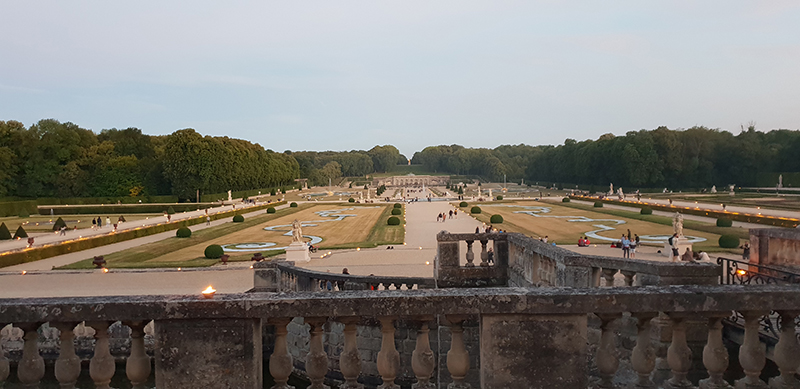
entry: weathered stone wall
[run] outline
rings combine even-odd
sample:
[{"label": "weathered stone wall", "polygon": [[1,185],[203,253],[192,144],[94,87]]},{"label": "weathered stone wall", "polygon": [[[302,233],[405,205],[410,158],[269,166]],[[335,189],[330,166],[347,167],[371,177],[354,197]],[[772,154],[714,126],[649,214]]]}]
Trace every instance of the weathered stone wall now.
[{"label": "weathered stone wall", "polygon": [[756,264],[767,265],[785,268],[794,271],[800,271],[800,229],[778,228],[771,228],[767,229],[750,229],[751,256],[750,262]]}]

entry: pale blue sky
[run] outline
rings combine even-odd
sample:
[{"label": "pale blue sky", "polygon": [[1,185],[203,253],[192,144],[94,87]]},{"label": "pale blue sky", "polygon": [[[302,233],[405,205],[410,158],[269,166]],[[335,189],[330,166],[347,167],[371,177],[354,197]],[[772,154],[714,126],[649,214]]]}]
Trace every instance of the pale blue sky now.
[{"label": "pale blue sky", "polygon": [[44,117],[70,121],[90,129],[137,127],[150,134],[165,134],[190,126],[202,133],[248,139],[275,150],[367,149],[377,144],[393,144],[409,157],[424,146],[456,143],[473,147],[494,147],[501,144],[560,144],[567,138],[584,139],[665,125],[673,129],[699,125],[737,131],[752,120],[760,130],[800,128],[800,3],[796,1],[363,1],[133,1],[0,1],[0,120],[19,120],[28,125]]}]

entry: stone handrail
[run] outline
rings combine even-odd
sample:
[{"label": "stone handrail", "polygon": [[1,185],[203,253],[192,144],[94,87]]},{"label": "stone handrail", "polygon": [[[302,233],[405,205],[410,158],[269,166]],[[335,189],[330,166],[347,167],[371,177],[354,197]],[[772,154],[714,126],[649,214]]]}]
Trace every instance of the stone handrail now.
[{"label": "stone handrail", "polygon": [[[279,261],[274,264],[280,272],[280,291],[317,291],[334,290],[338,291],[345,290],[371,290],[392,289],[403,290],[435,288],[435,279],[422,277],[374,276],[365,276],[314,271],[294,266],[292,261]],[[253,268],[262,269],[268,264]]]},{"label": "stone handrail", "polygon": [[[516,233],[449,234],[443,231],[437,235],[439,247],[436,264],[436,278],[440,286],[478,286],[487,285],[591,287],[602,286],[613,286],[617,271],[624,276],[622,283],[627,286],[638,285],[705,284],[717,284],[719,277],[719,265],[711,263],[677,263],[630,259],[581,254]],[[459,243],[466,240],[469,248],[471,241],[481,241],[485,252],[486,242],[493,241],[495,252],[494,266],[487,266],[483,261],[479,267],[466,266],[461,266]]]},{"label": "stone handrail", "polygon": [[[162,388],[232,387],[261,388],[262,344],[273,347],[268,369],[277,383],[273,388],[283,388],[293,369],[286,328],[293,318],[302,318],[310,327],[305,369],[313,387],[321,387],[329,368],[328,355],[323,348],[323,326],[331,320],[344,324],[344,345],[338,357],[345,387],[357,387],[362,360],[356,340],[356,327],[363,318],[374,318],[381,323],[382,345],[376,356],[378,369],[386,388],[394,388],[401,357],[395,346],[395,321],[401,318],[419,323],[411,365],[421,388],[445,387],[430,382],[435,366],[434,352],[429,345],[429,326],[438,322],[449,328],[451,341],[445,364],[456,388],[468,387],[463,381],[472,366],[464,348],[463,321],[471,317],[480,321],[480,366],[481,388],[587,388],[591,372],[586,362],[589,353],[588,320],[599,320],[600,335],[594,360],[600,387],[612,387],[619,364],[616,327],[625,317],[635,321],[635,345],[630,358],[636,387],[652,388],[656,358],[651,328],[657,328],[671,340],[662,365],[667,363],[672,373],[663,387],[694,387],[687,377],[693,360],[687,341],[687,329],[700,323],[707,333],[702,360],[708,372],[707,387],[725,387],[723,377],[728,367],[728,354],[722,339],[722,321],[736,311],[744,317],[744,340],[738,352],[745,375],[736,386],[767,387],[760,377],[767,354],[758,336],[759,320],[771,310],[780,314],[781,338],[770,352],[781,374],[770,379],[774,387],[795,387],[800,358],[793,323],[800,309],[796,286],[704,286],[694,285],[623,288],[502,288],[357,291],[334,293],[251,293],[220,295],[207,299],[200,296],[139,296],[62,298],[0,299],[0,326],[10,322],[24,331],[24,346],[17,370],[20,382],[33,387],[46,373],[37,347],[38,329],[43,322],[61,330],[62,347],[54,374],[62,386],[75,380],[81,367],[72,347],[74,326],[84,321],[95,330],[95,351],[90,363],[90,374],[98,388],[107,388],[114,371],[114,358],[109,354],[108,325],[120,320],[133,330],[127,374],[135,386],[150,374],[150,361],[143,347],[143,324],[154,319],[156,386]],[[262,325],[275,326],[274,338],[267,343],[262,340]],[[8,365],[0,352],[0,384],[8,373]]]}]

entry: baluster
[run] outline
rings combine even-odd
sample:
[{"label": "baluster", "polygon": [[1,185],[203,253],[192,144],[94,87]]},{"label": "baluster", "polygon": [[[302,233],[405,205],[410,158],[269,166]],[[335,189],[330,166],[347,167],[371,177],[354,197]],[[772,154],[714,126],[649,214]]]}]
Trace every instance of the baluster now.
[{"label": "baluster", "polygon": [[633,286],[634,277],[637,273],[633,271],[621,270],[620,273],[624,276],[624,280],[625,286]]},{"label": "baluster", "polygon": [[800,345],[797,340],[794,319],[799,313],[796,311],[780,311],[781,335],[778,343],[775,347],[773,353],[773,360],[778,366],[780,372],[780,376],[770,379],[770,387],[775,389],[782,388],[800,388],[800,382],[795,378],[795,374],[800,366]]},{"label": "baluster", "polygon": [[688,346],[686,339],[686,332],[685,317],[671,314],[670,319],[672,329],[671,342],[667,352],[667,360],[672,372],[672,377],[664,384],[664,388],[667,389],[693,388],[693,386],[687,378],[688,372],[691,366],[691,359],[692,357],[691,350]]},{"label": "baluster", "polygon": [[488,253],[487,248],[488,240],[480,240],[481,246],[481,252],[480,254],[481,262],[480,266],[485,267],[489,266],[488,261]]},{"label": "baluster", "polygon": [[417,332],[416,345],[412,353],[412,369],[417,379],[417,383],[412,385],[412,389],[435,389],[435,385],[429,381],[435,368],[434,354],[430,347],[428,321],[433,320],[432,316],[430,318],[424,318],[420,328]]},{"label": "baluster", "polygon": [[618,270],[619,269],[613,269],[603,268],[602,271],[602,276],[605,282],[605,286],[608,287],[613,287],[614,285],[614,277]]},{"label": "baluster", "polygon": [[323,326],[326,322],[327,318],[322,317],[320,318],[306,318],[304,321],[310,325],[310,330],[309,351],[306,358],[306,372],[311,382],[309,389],[322,389],[329,388],[322,383],[328,370],[328,359],[323,347]]},{"label": "baluster", "polygon": [[363,389],[363,385],[358,383],[357,380],[361,371],[361,360],[357,346],[357,324],[360,318],[354,317],[349,317],[340,320],[345,326],[343,331],[344,337],[344,348],[340,356],[339,361],[340,369],[345,380],[345,382],[339,389]]},{"label": "baluster", "polygon": [[[1,340],[0,342],[0,388],[4,387],[4,383],[8,377],[10,373],[10,367],[8,359],[5,357]],[[0,322],[0,331],[6,327],[7,323]]]},{"label": "baluster", "polygon": [[597,315],[601,320],[601,337],[595,360],[601,380],[598,384],[598,388],[614,388],[613,379],[619,366],[618,354],[616,348],[616,337],[614,323],[622,314],[599,314]]},{"label": "baluster", "polygon": [[377,356],[377,367],[383,381],[382,385],[379,386],[378,389],[400,389],[400,387],[394,383],[400,366],[400,359],[399,352],[395,349],[394,336],[395,332],[394,323],[394,317],[380,317],[382,337],[382,342],[381,349]]},{"label": "baluster", "polygon": [[724,389],[733,388],[723,379],[723,375],[729,364],[729,358],[728,353],[723,343],[722,327],[722,319],[729,315],[723,316],[713,316],[708,319],[708,336],[707,343],[703,350],[703,362],[709,374],[709,379],[700,380],[699,389]]},{"label": "baluster", "polygon": [[74,329],[78,323],[69,323],[60,322],[51,324],[60,331],[60,350],[58,358],[55,363],[55,376],[62,389],[70,389],[74,388],[81,371],[81,363],[80,358],[75,354],[74,337]]},{"label": "baluster", "polygon": [[631,360],[632,368],[638,373],[638,380],[632,387],[639,389],[652,389],[657,388],[650,378],[655,365],[656,356],[651,339],[651,320],[657,315],[654,313],[632,313],[632,316],[637,317],[637,339],[635,347],[632,351]]},{"label": "baluster", "polygon": [[466,260],[467,262],[465,266],[468,267],[474,267],[474,262],[473,264],[474,258],[473,245],[474,241],[472,240],[466,240],[467,245]]},{"label": "baluster", "polygon": [[450,324],[451,340],[451,347],[447,354],[447,368],[453,380],[451,384],[448,385],[448,389],[469,389],[470,385],[464,381],[466,376],[469,371],[470,367],[469,355],[466,350],[464,343],[463,330],[463,322],[466,318],[462,316],[449,316],[445,317]]},{"label": "baluster", "polygon": [[146,353],[144,343],[145,327],[147,323],[142,321],[136,321],[123,323],[131,328],[131,348],[130,355],[126,362],[126,374],[134,389],[144,389],[146,380],[149,378],[151,371],[151,362],[149,357]]},{"label": "baluster", "polygon": [[86,323],[95,330],[95,347],[94,354],[90,361],[90,375],[97,389],[110,389],[109,385],[115,371],[115,360],[110,354],[108,329],[111,323],[104,321]]},{"label": "baluster", "polygon": [[745,330],[744,339],[739,351],[739,362],[743,369],[746,376],[735,382],[735,388],[769,388],[759,377],[766,362],[766,345],[760,342],[759,337],[759,322],[761,317],[768,313],[764,311],[742,311],[745,321]]},{"label": "baluster", "polygon": [[24,338],[23,353],[18,365],[17,374],[19,380],[23,385],[23,387],[34,388],[38,388],[40,381],[44,375],[45,371],[44,361],[39,353],[38,346],[38,329],[41,323],[25,323],[19,326],[24,332]]},{"label": "baluster", "polygon": [[288,351],[287,342],[287,325],[291,322],[291,318],[278,318],[270,320],[275,326],[275,333],[276,335],[274,349],[273,353],[269,361],[269,370],[275,382],[271,389],[296,389],[292,386],[289,386],[287,383],[293,369],[293,360]]}]

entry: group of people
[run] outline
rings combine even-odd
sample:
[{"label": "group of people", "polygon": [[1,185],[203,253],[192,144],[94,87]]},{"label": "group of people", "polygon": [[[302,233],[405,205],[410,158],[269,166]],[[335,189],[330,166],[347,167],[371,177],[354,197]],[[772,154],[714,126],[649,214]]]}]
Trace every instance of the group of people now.
[{"label": "group of people", "polygon": [[[126,221],[123,215],[118,217],[117,223],[112,225],[110,217],[106,216],[105,225],[113,227],[113,230],[116,231],[118,225]],[[92,220],[92,229],[99,228],[103,228],[103,220],[99,215],[96,219],[94,217]],[[65,235],[65,230],[63,230],[61,235]]]},{"label": "group of people", "polygon": [[628,235],[623,234],[619,242],[612,243],[612,247],[617,247],[622,249],[623,253],[623,258],[635,258],[636,247],[640,245],[640,237],[636,234],[634,234],[634,238],[632,238]]},{"label": "group of people", "polygon": [[437,218],[437,222],[442,222],[446,221],[447,218],[452,219],[455,217],[457,220],[457,210],[451,210],[447,213],[442,212],[438,214]]},{"label": "group of people", "polygon": [[590,240],[586,237],[583,236],[579,238],[578,242],[578,246],[581,247],[587,247],[591,244]]}]

